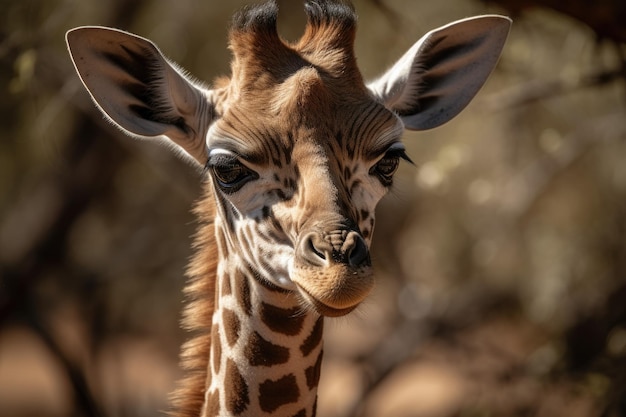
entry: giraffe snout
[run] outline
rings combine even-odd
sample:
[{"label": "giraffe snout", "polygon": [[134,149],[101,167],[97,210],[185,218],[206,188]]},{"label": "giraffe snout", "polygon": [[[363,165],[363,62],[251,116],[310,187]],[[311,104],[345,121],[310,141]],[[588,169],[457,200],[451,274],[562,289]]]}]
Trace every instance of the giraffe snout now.
[{"label": "giraffe snout", "polygon": [[291,278],[298,288],[305,301],[312,306],[321,314],[327,316],[339,316],[344,315],[356,308],[369,293],[373,285],[373,277],[368,246],[363,238],[357,231],[346,229],[329,232],[322,232],[316,231],[307,233],[302,236],[297,247],[295,260]]},{"label": "giraffe snout", "polygon": [[300,254],[304,261],[315,267],[326,267],[332,264],[340,264],[355,268],[368,267],[371,265],[369,253],[369,249],[363,237],[357,231],[343,230],[326,233],[312,232],[306,235],[301,239]]}]

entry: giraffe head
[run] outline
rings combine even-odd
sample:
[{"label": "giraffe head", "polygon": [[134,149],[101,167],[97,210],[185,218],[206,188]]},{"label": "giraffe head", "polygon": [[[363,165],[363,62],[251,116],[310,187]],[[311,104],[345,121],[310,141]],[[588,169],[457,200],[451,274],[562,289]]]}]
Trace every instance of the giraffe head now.
[{"label": "giraffe head", "polygon": [[144,138],[163,138],[205,171],[212,187],[217,209],[218,234],[217,241],[221,258],[238,264],[263,284],[298,294],[304,306],[327,316],[343,315],[355,308],[372,289],[373,279],[369,251],[374,225],[374,208],[391,186],[400,159],[408,159],[400,139],[404,129],[426,129],[438,126],[458,114],[480,88],[496,64],[509,29],[510,20],[497,16],[486,16],[460,21],[428,33],[377,81],[365,83],[357,67],[353,49],[357,21],[352,7],[340,1],[305,1],[308,22],[304,35],[296,44],[283,41],[276,32],[277,3],[273,2],[245,9],[235,17],[229,39],[233,56],[231,76],[206,89],[165,58],[151,41],[121,31],[96,27],[81,27],[68,32],[67,41],[76,68],[86,88],[105,115],[128,134]]}]

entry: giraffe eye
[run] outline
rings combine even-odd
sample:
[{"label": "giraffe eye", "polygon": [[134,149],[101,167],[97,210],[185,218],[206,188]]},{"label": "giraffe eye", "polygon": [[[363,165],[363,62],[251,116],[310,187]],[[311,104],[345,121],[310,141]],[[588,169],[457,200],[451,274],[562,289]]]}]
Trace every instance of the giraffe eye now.
[{"label": "giraffe eye", "polygon": [[391,177],[396,171],[399,165],[399,156],[386,156],[382,159],[375,165],[376,173],[382,176],[387,177]]},{"label": "giraffe eye", "polygon": [[370,174],[376,175],[385,186],[390,186],[392,183],[393,175],[396,171],[399,165],[399,156],[385,155],[382,159],[375,164],[370,170]]},{"label": "giraffe eye", "polygon": [[210,158],[208,165],[211,170],[218,185],[225,193],[232,193],[237,191],[245,185],[249,181],[258,178],[258,174],[245,166],[234,156],[221,154],[220,154]]},{"label": "giraffe eye", "polygon": [[404,148],[395,148],[387,151],[387,152],[369,171],[370,175],[376,175],[385,186],[391,186],[393,178],[393,176],[399,167],[400,159],[404,159],[410,162],[412,162],[406,154]]}]

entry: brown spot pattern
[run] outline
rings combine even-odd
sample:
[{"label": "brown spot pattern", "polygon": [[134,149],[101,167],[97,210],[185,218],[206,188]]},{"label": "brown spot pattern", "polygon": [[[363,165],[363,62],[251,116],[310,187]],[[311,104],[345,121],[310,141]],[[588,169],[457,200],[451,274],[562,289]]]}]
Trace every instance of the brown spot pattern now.
[{"label": "brown spot pattern", "polygon": [[316,363],[312,366],[306,369],[305,372],[307,383],[309,390],[312,390],[318,386],[321,370],[322,359],[323,355],[323,350],[318,356]]},{"label": "brown spot pattern", "polygon": [[216,375],[220,372],[221,360],[221,345],[219,333],[219,329],[217,325],[213,325],[211,336],[212,343],[211,350],[211,354],[213,365],[213,371]]},{"label": "brown spot pattern", "polygon": [[297,315],[299,308],[283,309],[267,303],[262,303],[261,308],[261,320],[273,331],[292,336],[299,334],[302,329],[305,317],[302,315]]},{"label": "brown spot pattern", "polygon": [[233,414],[240,414],[245,411],[249,403],[249,394],[248,387],[245,381],[235,363],[230,358],[226,365],[226,371],[224,383],[225,404],[228,411]]},{"label": "brown spot pattern", "polygon": [[234,346],[239,338],[241,323],[235,312],[229,309],[225,308],[222,313],[223,325],[226,338],[228,343],[230,347]]},{"label": "brown spot pattern", "polygon": [[266,340],[256,331],[250,338],[248,345],[246,347],[246,354],[252,366],[271,366],[286,363],[289,359],[290,353],[288,348],[274,344]]},{"label": "brown spot pattern", "polygon": [[221,296],[224,297],[232,294],[231,282],[231,278],[228,274],[221,279]]},{"label": "brown spot pattern", "polygon": [[252,305],[251,300],[250,285],[247,277],[243,274],[239,274],[238,279],[239,294],[237,294],[239,302],[240,302],[243,309],[246,315],[251,316],[252,312]]},{"label": "brown spot pattern", "polygon": [[323,318],[319,318],[314,327],[311,333],[304,341],[300,347],[301,352],[305,357],[309,355],[321,342],[323,334]]},{"label": "brown spot pattern", "polygon": [[296,378],[293,374],[289,374],[275,381],[267,380],[260,384],[259,389],[259,403],[262,410],[266,412],[272,412],[284,405],[296,402],[300,396],[300,392],[297,383]]}]

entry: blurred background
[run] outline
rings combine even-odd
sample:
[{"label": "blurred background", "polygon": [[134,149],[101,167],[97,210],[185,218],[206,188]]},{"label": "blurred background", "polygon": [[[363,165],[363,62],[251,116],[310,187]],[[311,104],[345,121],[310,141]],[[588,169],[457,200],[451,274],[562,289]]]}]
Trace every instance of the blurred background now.
[{"label": "blurred background", "polygon": [[[354,0],[360,18],[356,52],[364,75],[370,79],[381,73],[427,30],[467,16],[494,12],[512,16],[515,22],[500,64],[474,102],[452,122],[432,131],[406,134],[405,141],[416,166],[402,165],[393,191],[379,206],[373,256],[378,278],[377,289],[356,313],[328,322],[318,413],[322,417],[573,416],[626,417],[626,131],[625,80],[626,4],[622,0],[570,1],[499,0],[488,3],[470,0]],[[124,29],[154,40],[169,57],[206,82],[229,72],[227,33],[230,17],[245,1],[143,0],[2,0],[0,8],[0,415],[8,417],[105,416],[158,416],[168,409],[167,395],[180,375],[177,364],[179,346],[187,337],[178,325],[183,299],[181,292],[195,222],[190,210],[200,191],[199,174],[160,145],[128,139],[102,119],[80,84],[65,49],[64,32],[79,25],[104,25]],[[300,2],[282,0],[280,32],[292,41],[301,34],[304,18]]]}]

